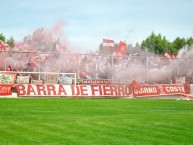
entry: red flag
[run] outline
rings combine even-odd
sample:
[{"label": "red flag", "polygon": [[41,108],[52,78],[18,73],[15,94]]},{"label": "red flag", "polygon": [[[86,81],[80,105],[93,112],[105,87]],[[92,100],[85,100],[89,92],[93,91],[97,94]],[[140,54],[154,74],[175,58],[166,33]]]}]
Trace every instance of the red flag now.
[{"label": "red flag", "polygon": [[172,55],[173,58],[177,58],[178,52]]},{"label": "red flag", "polygon": [[114,47],[114,40],[107,39],[103,39],[103,49],[108,49],[106,50],[110,49],[113,49]]},{"label": "red flag", "polygon": [[172,54],[169,49],[164,55],[166,57],[170,59],[174,58],[172,56]]},{"label": "red flag", "polygon": [[[114,55],[117,60],[121,58],[122,57],[124,57],[126,54],[128,47],[126,43],[121,41],[120,41],[118,46],[116,50],[113,54],[113,57]],[[121,57],[120,57],[120,56],[121,56]]]},{"label": "red flag", "polygon": [[1,40],[0,41],[0,50],[4,50],[9,49],[9,45],[5,43]]},{"label": "red flag", "polygon": [[138,90],[140,89],[140,84],[134,80],[133,80],[131,84],[132,87]]}]

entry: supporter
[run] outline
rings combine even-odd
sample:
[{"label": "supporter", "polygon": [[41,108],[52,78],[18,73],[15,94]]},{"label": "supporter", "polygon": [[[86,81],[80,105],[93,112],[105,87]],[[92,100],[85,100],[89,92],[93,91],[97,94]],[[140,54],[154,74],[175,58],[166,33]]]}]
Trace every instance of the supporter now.
[{"label": "supporter", "polygon": [[7,71],[13,71],[12,66],[10,64],[7,69]]},{"label": "supporter", "polygon": [[13,93],[18,93],[18,91],[16,87],[16,86],[12,85],[14,86],[11,88],[11,90]]},{"label": "supporter", "polygon": [[29,64],[28,62],[24,71],[28,72],[32,72],[33,71],[33,67],[31,63],[30,61]]}]

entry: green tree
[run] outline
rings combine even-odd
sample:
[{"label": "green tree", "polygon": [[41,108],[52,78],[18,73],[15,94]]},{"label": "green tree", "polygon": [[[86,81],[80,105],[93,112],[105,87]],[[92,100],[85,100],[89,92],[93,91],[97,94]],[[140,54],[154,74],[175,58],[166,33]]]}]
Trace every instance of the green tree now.
[{"label": "green tree", "polygon": [[142,49],[149,49],[147,50],[156,54],[164,54],[169,48],[170,44],[168,40],[164,37],[161,36],[161,34],[155,35],[154,31],[153,33],[152,31],[151,35],[144,40],[143,40],[141,45]]},{"label": "green tree", "polygon": [[172,42],[172,49],[173,47],[172,51],[174,51],[171,53],[175,53],[178,52],[181,48],[187,44],[186,40],[184,39],[186,38],[182,38],[178,37]]},{"label": "green tree", "polygon": [[11,37],[6,41],[6,38],[1,32],[0,36],[0,40],[1,40],[6,43],[12,48],[14,47],[14,39],[15,38]]},{"label": "green tree", "polygon": [[11,47],[9,48],[12,48],[14,47],[14,38],[12,37],[10,37],[9,40],[8,39],[6,43]]},{"label": "green tree", "polygon": [[6,40],[6,38],[1,32],[0,37],[0,41],[1,39],[4,43]]},{"label": "green tree", "polygon": [[186,40],[186,44],[189,46],[193,45],[193,38],[191,37]]}]

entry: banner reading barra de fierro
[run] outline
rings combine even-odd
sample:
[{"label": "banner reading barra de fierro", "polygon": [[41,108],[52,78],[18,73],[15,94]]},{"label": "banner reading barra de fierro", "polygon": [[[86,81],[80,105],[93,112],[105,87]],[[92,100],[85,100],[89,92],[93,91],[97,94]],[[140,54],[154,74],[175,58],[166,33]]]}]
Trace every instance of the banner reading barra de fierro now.
[{"label": "banner reading barra de fierro", "polygon": [[122,85],[91,85],[78,85],[74,86],[74,85],[50,84],[36,84],[38,85],[32,84],[18,84],[17,83],[16,88],[17,86],[18,96],[80,96],[84,97],[89,96],[97,96],[101,97],[106,96],[110,96],[127,97],[131,95],[131,93],[130,86]]},{"label": "banner reading barra de fierro", "polygon": [[135,97],[146,97],[153,96],[168,95],[185,94],[185,90],[184,85],[176,84],[170,84],[150,85],[140,85],[140,87],[131,89],[131,85],[72,85],[52,84],[18,84],[16,85],[18,93],[18,96],[69,96],[75,96],[86,97],[90,96],[105,97],[131,97],[132,95]]}]

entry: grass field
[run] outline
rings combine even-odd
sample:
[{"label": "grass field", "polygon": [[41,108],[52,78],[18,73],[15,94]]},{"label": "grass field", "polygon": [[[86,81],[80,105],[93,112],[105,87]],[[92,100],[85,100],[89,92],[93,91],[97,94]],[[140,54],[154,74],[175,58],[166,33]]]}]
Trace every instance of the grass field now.
[{"label": "grass field", "polygon": [[164,100],[124,99],[86,99],[52,98],[21,98],[17,99],[0,99],[0,145],[27,145],[32,144],[36,145],[40,144],[45,145],[91,145],[193,145],[193,101],[173,100]]}]

